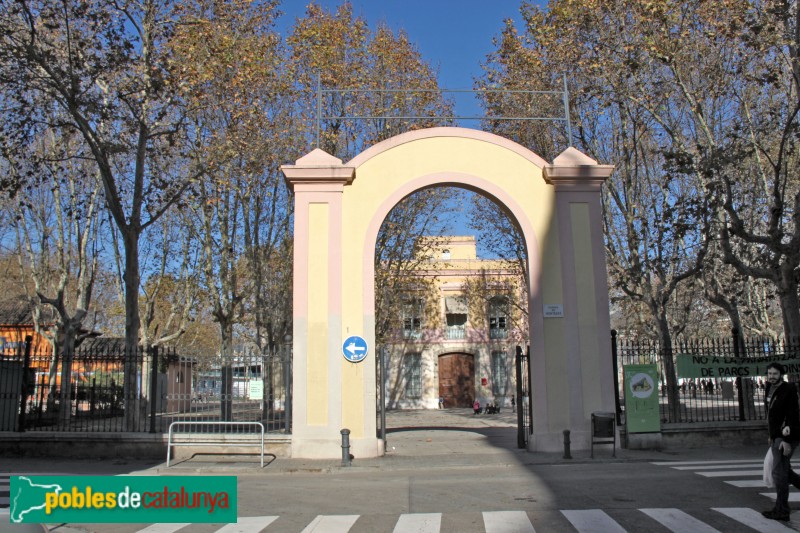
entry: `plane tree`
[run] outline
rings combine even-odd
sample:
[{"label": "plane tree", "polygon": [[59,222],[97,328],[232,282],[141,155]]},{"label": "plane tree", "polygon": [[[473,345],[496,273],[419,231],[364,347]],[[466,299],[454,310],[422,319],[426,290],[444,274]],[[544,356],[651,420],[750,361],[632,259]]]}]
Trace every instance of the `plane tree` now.
[{"label": "plane tree", "polygon": [[[5,1],[0,7],[0,82],[4,96],[5,110],[0,139],[5,151],[16,149],[49,124],[44,110],[57,110],[58,126],[77,135],[85,146],[86,158],[94,165],[97,178],[102,185],[103,201],[123,245],[123,278],[126,310],[125,342],[128,353],[125,364],[126,427],[131,431],[139,428],[141,413],[136,365],[140,328],[139,294],[140,284],[139,246],[143,235],[182,195],[198,172],[184,165],[180,173],[168,172],[179,167],[167,162],[182,156],[175,143],[183,131],[184,107],[179,95],[180,67],[171,59],[166,45],[179,22],[175,10],[177,4],[149,0],[120,2],[113,0],[91,2]],[[16,191],[25,184],[7,179],[4,184],[7,190]]]}]

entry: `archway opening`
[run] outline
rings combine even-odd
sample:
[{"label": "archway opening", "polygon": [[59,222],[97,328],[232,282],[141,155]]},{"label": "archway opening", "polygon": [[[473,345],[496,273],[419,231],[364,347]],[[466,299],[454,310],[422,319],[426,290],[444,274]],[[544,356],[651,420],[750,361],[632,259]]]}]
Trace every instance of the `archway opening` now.
[{"label": "archway opening", "polygon": [[[529,338],[527,246],[517,223],[500,202],[478,188],[444,183],[419,189],[404,197],[387,214],[378,233],[375,251],[375,303],[377,356],[383,358],[383,365],[377,365],[378,401],[382,386],[387,410],[387,432],[412,428],[481,429],[491,426],[508,428],[511,433],[516,426],[516,381],[514,359],[517,345],[525,348]],[[478,401],[480,417],[475,414],[473,404]]]}]

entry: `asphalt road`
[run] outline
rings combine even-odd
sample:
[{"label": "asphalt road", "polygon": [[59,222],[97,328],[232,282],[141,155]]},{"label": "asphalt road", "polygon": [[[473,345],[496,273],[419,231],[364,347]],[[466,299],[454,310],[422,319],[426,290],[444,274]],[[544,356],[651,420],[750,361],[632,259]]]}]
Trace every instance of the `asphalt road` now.
[{"label": "asphalt road", "polygon": [[[396,532],[401,516],[431,513],[439,516],[439,532],[482,533],[489,531],[485,518],[506,511],[523,512],[534,531],[691,531],[686,529],[672,529],[654,520],[643,509],[678,509],[716,531],[726,532],[770,530],[750,527],[715,510],[719,508],[749,509],[753,513],[771,507],[771,498],[761,495],[768,490],[762,487],[737,487],[726,483],[727,478],[705,477],[698,474],[705,465],[686,470],[644,462],[630,462],[472,466],[459,466],[419,470],[300,472],[266,475],[259,473],[237,472],[239,517],[275,517],[263,530],[267,533],[297,533],[303,531],[348,531],[355,533]],[[53,527],[53,532],[70,530],[123,533],[169,531],[142,524],[73,524],[68,527]],[[615,530],[597,523],[581,530],[574,527],[564,513],[575,511],[600,511],[620,528]],[[349,529],[324,528],[307,530],[320,515],[357,517]],[[220,530],[221,524],[190,524],[183,532],[211,533]],[[712,466],[740,468],[748,463],[720,463]],[[789,528],[800,531],[800,518],[796,518]],[[495,531],[532,531],[521,528]],[[757,479],[753,476],[734,476],[734,478]]]},{"label": "asphalt road", "polygon": [[[392,532],[515,533],[577,531],[585,533],[653,532],[775,532],[800,531],[800,512],[789,524],[763,520],[759,512],[772,506],[774,490],[759,485],[763,451],[759,448],[696,449],[661,452],[618,450],[614,459],[608,447],[599,448],[593,460],[587,452],[575,452],[570,460],[558,454],[534,454],[516,449],[516,436],[510,414],[492,419],[466,416],[462,413],[433,413],[422,418],[407,412],[393,421],[395,431],[388,433],[389,454],[380,460],[355,460],[353,466],[345,469],[335,462],[277,460],[261,470],[255,457],[194,457],[168,469],[162,464],[118,461],[108,466],[108,474],[131,473],[141,475],[235,475],[238,479],[238,524],[51,524],[51,531],[95,531],[99,533],[204,533],[265,532],[373,533]],[[1,471],[90,473],[92,462],[3,461]],[[800,510],[800,492],[792,494],[793,506]],[[443,426],[454,415],[459,426]]]}]

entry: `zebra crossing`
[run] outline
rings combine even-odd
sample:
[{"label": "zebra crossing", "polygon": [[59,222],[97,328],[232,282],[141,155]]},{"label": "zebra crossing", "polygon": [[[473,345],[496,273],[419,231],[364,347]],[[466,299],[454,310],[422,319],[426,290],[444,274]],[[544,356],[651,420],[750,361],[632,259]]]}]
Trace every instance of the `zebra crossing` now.
[{"label": "zebra crossing", "polygon": [[[725,483],[740,488],[768,489],[763,480],[763,457],[762,459],[715,461],[683,461],[653,462],[652,464],[659,466],[666,466],[673,469],[683,471],[691,471],[698,475],[709,478],[718,478]],[[790,485],[789,502],[800,502],[800,491],[796,491]],[[777,496],[775,490],[770,490],[758,493],[775,501]]]},{"label": "zebra crossing", "polygon": [[[472,513],[482,519],[475,522],[475,531],[485,533],[537,533],[534,524],[547,514],[546,526],[537,526],[542,531],[552,531],[553,524],[557,524],[557,531],[574,531],[578,533],[621,533],[662,528],[674,532],[708,533],[752,530],[765,533],[785,533],[800,530],[800,512],[789,522],[778,522],[764,518],[758,509],[743,507],[716,507],[708,509],[647,508],[622,510],[586,509],[567,509],[488,511]],[[446,513],[410,513],[397,515],[330,514],[304,517],[275,515],[240,517],[237,523],[219,526],[214,533],[269,533],[273,531],[287,531],[287,524],[291,524],[293,530],[303,533],[360,533],[381,525],[379,529],[396,533],[436,533],[456,531],[452,526],[452,516]],[[690,471],[700,476],[717,478],[736,487],[755,489],[763,488],[761,462],[754,460],[742,461],[697,461],[652,463],[683,471]],[[134,533],[190,533],[197,525],[188,523],[170,524],[141,525]],[[10,491],[9,474],[0,474],[0,521],[8,521]],[[791,501],[800,501],[800,492],[790,493]],[[760,492],[774,499],[775,492]]]},{"label": "zebra crossing", "polygon": [[7,509],[10,504],[10,475],[6,474],[2,474],[0,477],[0,509]]},{"label": "zebra crossing", "polygon": [[[627,530],[620,522],[601,509],[569,510],[557,511],[565,521],[557,526],[557,531],[575,531],[579,533],[622,533],[654,529],[659,525],[669,531],[677,533],[716,533],[753,530],[763,533],[786,533],[796,531],[800,528],[800,518],[793,518],[791,522],[783,523],[767,519],[753,508],[713,508],[708,510],[717,516],[712,525],[682,510],[673,508],[661,508],[633,509],[625,512],[638,514],[636,525],[628,525]],[[482,513],[484,533],[536,533],[531,518],[537,516],[538,511],[490,511]],[[438,533],[450,531],[443,524],[443,513],[421,513],[417,514],[404,514],[391,519],[395,524],[383,524],[382,530],[390,530],[394,533]],[[345,533],[365,530],[357,528],[362,515],[319,515],[310,520],[301,533]],[[281,516],[239,517],[238,523],[221,526],[215,533],[270,533],[273,526],[284,531],[286,526],[281,524]],[[196,524],[179,523],[171,524],[150,524],[139,529],[135,533],[190,533]],[[8,509],[1,509],[0,520],[7,520]],[[643,527],[641,517],[648,517],[653,523]],[[551,527],[544,527],[540,531],[552,531]],[[377,525],[372,521],[370,527]]]}]

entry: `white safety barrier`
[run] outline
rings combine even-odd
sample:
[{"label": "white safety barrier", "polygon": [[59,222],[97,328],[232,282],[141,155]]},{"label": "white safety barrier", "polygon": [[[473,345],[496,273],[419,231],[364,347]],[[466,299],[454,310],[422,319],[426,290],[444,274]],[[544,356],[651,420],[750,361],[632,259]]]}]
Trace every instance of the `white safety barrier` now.
[{"label": "white safety barrier", "polygon": [[[173,446],[189,446],[252,447],[258,445],[248,441],[234,440],[230,439],[231,436],[241,437],[246,436],[260,437],[260,449],[261,467],[264,467],[264,425],[260,422],[195,421],[175,421],[170,424],[168,436],[167,467],[170,467],[171,451]],[[257,426],[260,430],[259,432],[237,433],[211,431],[207,432],[187,431],[181,428],[196,429],[205,426],[221,426],[225,427],[242,426]]]}]

